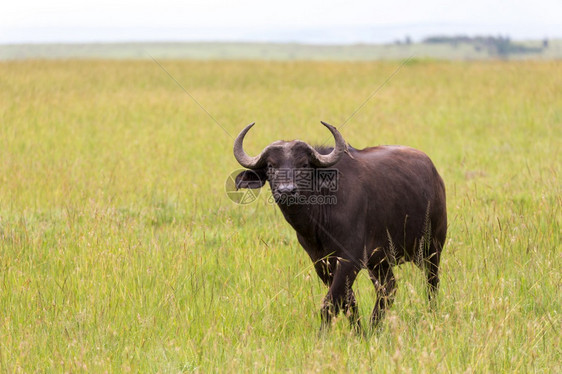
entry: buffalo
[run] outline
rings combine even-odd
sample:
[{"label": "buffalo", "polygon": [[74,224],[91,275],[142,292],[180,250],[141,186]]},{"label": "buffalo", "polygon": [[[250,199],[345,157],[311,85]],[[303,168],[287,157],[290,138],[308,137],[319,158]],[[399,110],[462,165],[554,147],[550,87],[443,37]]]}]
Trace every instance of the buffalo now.
[{"label": "buffalo", "polygon": [[236,188],[260,188],[268,181],[274,198],[286,220],[296,232],[298,240],[313,262],[316,273],[329,289],[321,309],[321,325],[323,330],[330,327],[333,318],[343,309],[353,329],[362,330],[356,300],[352,286],[360,270],[366,269],[376,289],[377,297],[370,321],[373,327],[379,323],[388,307],[392,305],[396,289],[393,267],[410,260],[425,272],[430,305],[438,290],[440,257],[446,239],[447,219],[445,187],[443,181],[429,157],[421,151],[405,146],[376,146],[360,150],[349,146],[336,128],[322,121],[335,138],[335,147],[313,147],[300,140],[273,142],[254,158],[243,151],[243,140],[254,123],[244,128],[234,142],[234,155],[239,164],[246,168],[235,178]]}]

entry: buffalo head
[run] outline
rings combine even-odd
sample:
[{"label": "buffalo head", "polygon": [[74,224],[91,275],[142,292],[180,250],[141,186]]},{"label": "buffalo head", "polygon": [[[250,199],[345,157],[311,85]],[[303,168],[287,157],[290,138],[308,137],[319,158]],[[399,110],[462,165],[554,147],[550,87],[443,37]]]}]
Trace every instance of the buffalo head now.
[{"label": "buffalo head", "polygon": [[284,197],[298,195],[304,192],[303,186],[296,182],[299,178],[298,173],[307,173],[319,168],[328,168],[336,164],[347,150],[346,142],[336,128],[324,122],[320,122],[329,129],[335,140],[335,146],[328,154],[324,154],[301,140],[285,141],[277,141],[270,144],[258,155],[253,157],[246,154],[243,148],[243,141],[247,133],[255,123],[249,125],[241,131],[234,143],[234,155],[237,161],[244,167],[251,169],[241,172],[236,178],[236,188],[260,188],[268,181],[275,199],[279,202],[279,197]]}]

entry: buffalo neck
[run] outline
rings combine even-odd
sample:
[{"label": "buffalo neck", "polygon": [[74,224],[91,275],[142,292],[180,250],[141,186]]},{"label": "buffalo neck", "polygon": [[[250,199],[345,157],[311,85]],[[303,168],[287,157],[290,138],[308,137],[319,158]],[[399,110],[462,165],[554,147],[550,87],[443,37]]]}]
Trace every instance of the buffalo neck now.
[{"label": "buffalo neck", "polygon": [[326,206],[322,205],[304,204],[294,204],[290,205],[286,204],[277,204],[288,223],[301,235],[311,235],[315,229],[322,220]]}]

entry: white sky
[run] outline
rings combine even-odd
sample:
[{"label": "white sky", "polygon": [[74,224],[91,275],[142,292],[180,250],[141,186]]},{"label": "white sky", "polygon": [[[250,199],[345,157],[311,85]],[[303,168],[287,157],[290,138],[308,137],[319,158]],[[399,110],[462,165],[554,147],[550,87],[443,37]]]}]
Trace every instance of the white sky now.
[{"label": "white sky", "polygon": [[416,39],[435,34],[499,34],[521,39],[532,38],[555,37],[562,38],[562,0],[507,1],[503,0],[467,0],[460,2],[441,0],[412,1],[404,0],[371,1],[367,0],[290,0],[278,1],[241,0],[237,1],[207,0],[188,1],[172,0],[147,1],[89,0],[4,0],[0,6],[0,43],[59,41],[195,40],[219,40],[328,42],[355,42],[388,41],[409,35]]}]

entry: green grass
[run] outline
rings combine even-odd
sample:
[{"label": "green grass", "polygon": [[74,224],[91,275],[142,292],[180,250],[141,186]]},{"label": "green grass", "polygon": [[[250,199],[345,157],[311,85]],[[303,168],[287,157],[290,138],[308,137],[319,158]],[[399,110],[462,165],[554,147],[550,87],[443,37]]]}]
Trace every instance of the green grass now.
[{"label": "green grass", "polygon": [[[408,64],[344,126],[339,126],[399,66],[398,62],[358,63],[299,62],[200,62],[166,61],[162,64],[205,108],[225,130],[212,120],[152,61],[55,61],[2,62],[0,68],[0,369],[4,372],[127,372],[236,372],[241,371],[338,372],[561,372],[561,236],[562,62],[433,62],[416,60]],[[399,143],[416,147],[429,153],[445,181],[448,193],[449,233],[442,261],[442,282],[436,312],[428,311],[422,273],[409,264],[398,268],[398,298],[379,331],[368,340],[352,335],[344,318],[340,318],[329,336],[318,337],[319,309],[326,290],[317,278],[307,256],[277,208],[267,203],[268,189],[251,205],[237,206],[228,200],[223,188],[228,175],[238,167],[232,155],[233,138],[248,122],[258,122],[247,138],[247,151],[254,154],[273,140],[297,138],[319,144],[331,138],[319,120],[335,124],[354,147]],[[356,285],[362,318],[367,319],[374,302],[374,290],[363,272]]]}]

